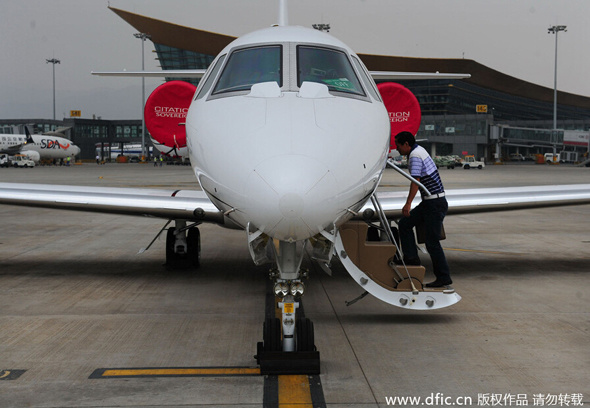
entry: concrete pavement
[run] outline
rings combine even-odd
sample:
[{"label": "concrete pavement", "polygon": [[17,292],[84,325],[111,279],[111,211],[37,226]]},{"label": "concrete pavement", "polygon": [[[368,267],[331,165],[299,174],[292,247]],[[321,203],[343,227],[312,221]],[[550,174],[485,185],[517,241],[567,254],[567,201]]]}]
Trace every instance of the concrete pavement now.
[{"label": "concrete pavement", "polygon": [[[0,379],[0,407],[190,407],[266,407],[264,376],[147,377],[110,379],[88,378],[99,368],[182,367],[253,367],[256,342],[262,340],[267,267],[254,267],[248,254],[243,232],[202,225],[202,266],[197,272],[164,270],[164,240],[142,255],[137,254],[164,224],[163,220],[6,206],[0,206],[0,370],[12,370],[14,378]],[[304,300],[306,316],[314,320],[316,344],[321,354],[321,387],[327,407],[384,407],[396,397],[422,397],[421,402],[433,406],[463,405],[490,406],[501,397],[501,406],[517,406],[518,401],[551,403],[561,401],[590,403],[590,271],[590,206],[580,206],[447,217],[445,224],[448,239],[444,242],[456,289],[464,299],[452,308],[423,313],[399,309],[369,297],[347,308],[344,303],[363,292],[338,264],[331,278],[309,264],[311,274]],[[0,169],[1,181],[155,188],[190,188],[195,183],[189,167],[128,164],[98,166],[87,164],[70,168]],[[590,168],[532,165],[487,166],[484,170],[440,170],[446,189],[493,186],[586,183],[590,181]],[[406,182],[388,170],[381,188],[407,188]],[[397,399],[397,406],[411,406]]]}]

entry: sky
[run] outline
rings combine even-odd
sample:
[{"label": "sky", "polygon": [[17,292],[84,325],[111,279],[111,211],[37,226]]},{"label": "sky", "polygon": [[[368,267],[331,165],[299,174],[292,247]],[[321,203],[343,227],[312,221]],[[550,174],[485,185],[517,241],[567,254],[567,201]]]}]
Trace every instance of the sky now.
[{"label": "sky", "polygon": [[[71,110],[80,110],[83,118],[101,117],[105,119],[140,119],[142,110],[141,78],[92,77],[91,70],[141,70],[141,41],[132,36],[135,29],[107,8],[109,4],[113,7],[189,27],[237,36],[277,23],[278,0],[92,0],[0,0],[0,119],[53,119],[53,65],[45,60],[55,58],[61,61],[55,68],[56,119],[68,118]],[[412,57],[472,59],[495,70],[552,89],[554,80],[555,35],[546,33],[549,26],[566,25],[567,31],[558,34],[558,90],[590,97],[590,23],[590,0],[288,0],[289,24],[309,27],[315,23],[330,23],[330,33],[361,53]],[[145,41],[145,70],[159,70],[153,43]],[[163,82],[159,79],[146,79],[146,95]]]}]

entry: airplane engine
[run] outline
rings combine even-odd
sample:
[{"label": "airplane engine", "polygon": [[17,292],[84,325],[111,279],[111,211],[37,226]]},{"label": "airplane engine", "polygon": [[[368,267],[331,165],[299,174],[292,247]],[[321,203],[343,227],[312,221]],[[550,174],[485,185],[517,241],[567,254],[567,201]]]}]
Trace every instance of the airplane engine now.
[{"label": "airplane engine", "polygon": [[407,88],[399,84],[391,82],[379,83],[377,86],[389,115],[391,125],[390,150],[396,148],[394,137],[399,133],[403,131],[407,131],[415,135],[419,128],[421,120],[421,109],[418,101],[414,94]]},{"label": "airplane engine", "polygon": [[29,150],[27,151],[22,151],[21,154],[25,155],[27,158],[33,161],[38,164],[40,160],[40,154],[36,151]]},{"label": "airplane engine", "polygon": [[186,116],[193,97],[196,90],[195,86],[187,82],[181,81],[170,81],[161,85],[154,90],[147,99],[144,111],[146,127],[148,131],[156,142],[155,145],[164,154],[177,156],[180,149],[186,148],[186,135],[185,126]]}]

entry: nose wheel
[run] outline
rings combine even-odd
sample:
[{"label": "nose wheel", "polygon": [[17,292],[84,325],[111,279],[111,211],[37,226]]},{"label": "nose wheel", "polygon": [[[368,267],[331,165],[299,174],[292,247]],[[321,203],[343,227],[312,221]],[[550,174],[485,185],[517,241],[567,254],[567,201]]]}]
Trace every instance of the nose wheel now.
[{"label": "nose wheel", "polygon": [[263,327],[263,343],[257,343],[263,347],[262,351],[277,352],[281,351],[282,349],[281,326],[280,319],[276,318],[266,318]]},{"label": "nose wheel", "polygon": [[313,323],[310,319],[306,318],[298,318],[296,325],[297,328],[296,333],[296,337],[297,351],[304,352],[311,352],[316,351],[315,343],[314,338],[314,328]]},{"label": "nose wheel", "polygon": [[316,348],[314,342],[314,330],[313,323],[304,316],[302,298],[306,288],[301,279],[308,275],[301,267],[306,242],[294,242],[278,241],[269,247],[273,251],[277,269],[270,272],[270,280],[267,286],[266,303],[266,314],[263,326],[263,341],[257,343],[257,353],[255,357],[260,367],[262,374],[306,374],[310,375],[319,374],[320,370],[319,352]]},{"label": "nose wheel", "polygon": [[[262,348],[258,350],[262,352],[268,351],[271,352],[282,352],[281,322],[279,318],[267,318],[263,324],[263,341],[257,344]],[[296,343],[296,351],[311,352],[316,351],[314,340],[314,331],[313,322],[307,318],[297,318]]]},{"label": "nose wheel", "polygon": [[301,300],[294,303],[292,297],[288,296],[277,304],[282,308],[282,319],[272,316],[267,316],[263,325],[263,341],[258,343],[256,359],[263,375],[270,374],[276,375],[287,374],[306,374],[311,375],[320,373],[320,355],[315,345],[314,326],[311,320],[302,316],[295,318],[295,313],[302,314],[302,305]]}]

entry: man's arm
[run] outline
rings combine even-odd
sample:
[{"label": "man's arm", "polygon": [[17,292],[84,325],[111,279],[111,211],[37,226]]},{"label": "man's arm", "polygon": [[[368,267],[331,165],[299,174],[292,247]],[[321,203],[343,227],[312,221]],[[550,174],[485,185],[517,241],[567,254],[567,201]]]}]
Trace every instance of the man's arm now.
[{"label": "man's arm", "polygon": [[[409,193],[407,198],[406,203],[402,209],[402,212],[405,217],[409,217],[412,203],[419,189],[418,185],[414,183],[411,183],[410,186]],[[420,181],[420,177],[413,177],[418,181]]]}]

